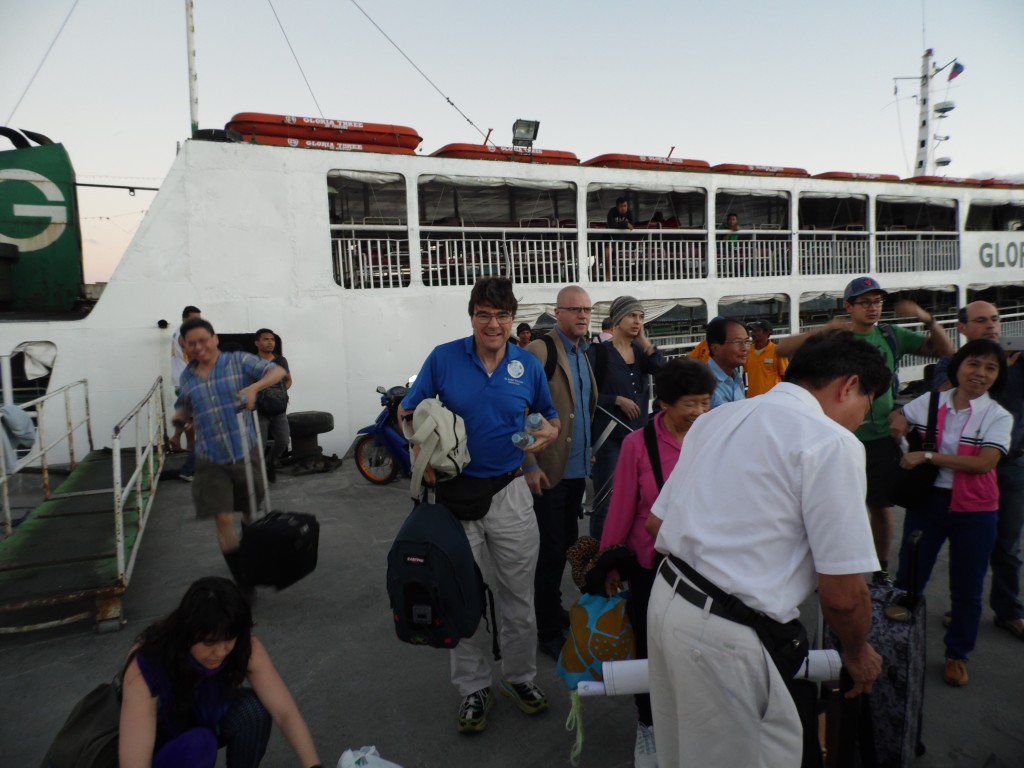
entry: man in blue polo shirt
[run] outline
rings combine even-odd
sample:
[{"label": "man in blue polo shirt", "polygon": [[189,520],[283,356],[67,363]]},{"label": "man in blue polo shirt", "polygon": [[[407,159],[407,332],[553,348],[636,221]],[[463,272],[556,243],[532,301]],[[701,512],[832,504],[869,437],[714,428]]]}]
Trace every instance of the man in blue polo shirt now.
[{"label": "man in blue polo shirt", "polygon": [[746,364],[752,342],[745,326],[737,321],[719,317],[714,319],[707,325],[706,336],[710,352],[709,367],[718,383],[710,407],[715,408],[725,403],[745,400],[745,389],[742,375],[739,369]]},{"label": "man in blue polo shirt", "polygon": [[[508,341],[517,306],[511,281],[505,278],[483,278],[474,285],[469,303],[473,335],[437,346],[429,355],[399,410],[399,417],[405,420],[422,400],[435,397],[464,419],[471,462],[463,470],[464,477],[489,479],[495,491],[488,510],[480,520],[461,520],[478,564],[489,560],[487,571],[501,618],[502,677],[499,688],[527,715],[547,709],[546,695],[533,683],[536,673],[536,629],[533,588],[540,539],[531,494],[521,469],[526,453],[538,453],[557,437],[560,424],[539,359]],[[462,640],[451,652],[451,679],[463,698],[458,717],[459,732],[482,732],[493,701],[491,689],[492,663],[490,644],[484,622],[473,636]],[[526,413],[539,413],[549,421],[534,433],[535,441],[522,450],[512,442],[512,435],[524,429]],[[429,465],[423,479],[429,484],[435,479]]]}]

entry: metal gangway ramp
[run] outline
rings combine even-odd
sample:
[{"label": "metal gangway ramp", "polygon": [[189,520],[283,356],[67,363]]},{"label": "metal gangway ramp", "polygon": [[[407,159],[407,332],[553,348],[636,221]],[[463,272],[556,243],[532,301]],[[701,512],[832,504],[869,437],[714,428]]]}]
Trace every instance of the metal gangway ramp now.
[{"label": "metal gangway ramp", "polygon": [[[0,542],[0,634],[41,629],[93,618],[99,631],[118,629],[124,624],[121,597],[127,588],[155,494],[164,460],[165,422],[162,378],[158,378],[149,391],[113,429],[110,448],[94,449],[89,414],[88,384],[83,379],[19,406],[36,417],[37,435],[34,447],[17,461],[14,472],[8,473],[2,440],[0,444],[0,500],[3,510],[3,538]],[[11,524],[11,479],[19,477],[23,487],[29,476],[28,467],[42,475],[42,499],[16,526]],[[50,458],[67,456],[70,473],[52,490],[51,481],[58,475]],[[65,431],[54,437],[52,424],[61,421],[51,413],[63,403]],[[76,436],[84,432],[89,451],[84,459],[76,460]]]}]

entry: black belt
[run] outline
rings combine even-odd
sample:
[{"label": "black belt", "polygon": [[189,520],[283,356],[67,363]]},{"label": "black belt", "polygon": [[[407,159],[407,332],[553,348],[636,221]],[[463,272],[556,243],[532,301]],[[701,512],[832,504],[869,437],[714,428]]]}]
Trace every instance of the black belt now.
[{"label": "black belt", "polygon": [[659,572],[674,589],[678,595],[695,606],[704,609],[710,599],[710,613],[734,622],[735,619],[721,602],[714,600],[709,596],[686,583],[681,575],[674,570],[667,559],[660,565]]}]

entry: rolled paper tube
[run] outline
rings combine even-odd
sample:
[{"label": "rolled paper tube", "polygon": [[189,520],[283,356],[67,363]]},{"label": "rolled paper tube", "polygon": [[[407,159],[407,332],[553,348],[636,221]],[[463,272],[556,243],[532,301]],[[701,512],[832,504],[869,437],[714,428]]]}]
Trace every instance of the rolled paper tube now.
[{"label": "rolled paper tube", "polygon": [[[649,693],[650,688],[648,672],[648,663],[646,659],[624,661],[604,662],[602,668],[604,682],[584,681],[578,684],[577,689],[581,696],[592,696],[605,695],[610,696]],[[842,665],[839,653],[834,650],[809,650],[808,658],[793,678],[818,682],[837,680]]]}]

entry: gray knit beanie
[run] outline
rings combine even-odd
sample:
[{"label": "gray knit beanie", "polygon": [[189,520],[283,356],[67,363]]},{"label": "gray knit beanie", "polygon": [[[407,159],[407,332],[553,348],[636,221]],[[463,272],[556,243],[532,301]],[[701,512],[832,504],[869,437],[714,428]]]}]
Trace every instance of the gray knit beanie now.
[{"label": "gray knit beanie", "polygon": [[632,312],[637,311],[643,312],[644,310],[640,301],[633,297],[628,295],[618,297],[612,302],[609,313],[613,323],[613,326],[617,326],[624,319],[626,315]]}]

